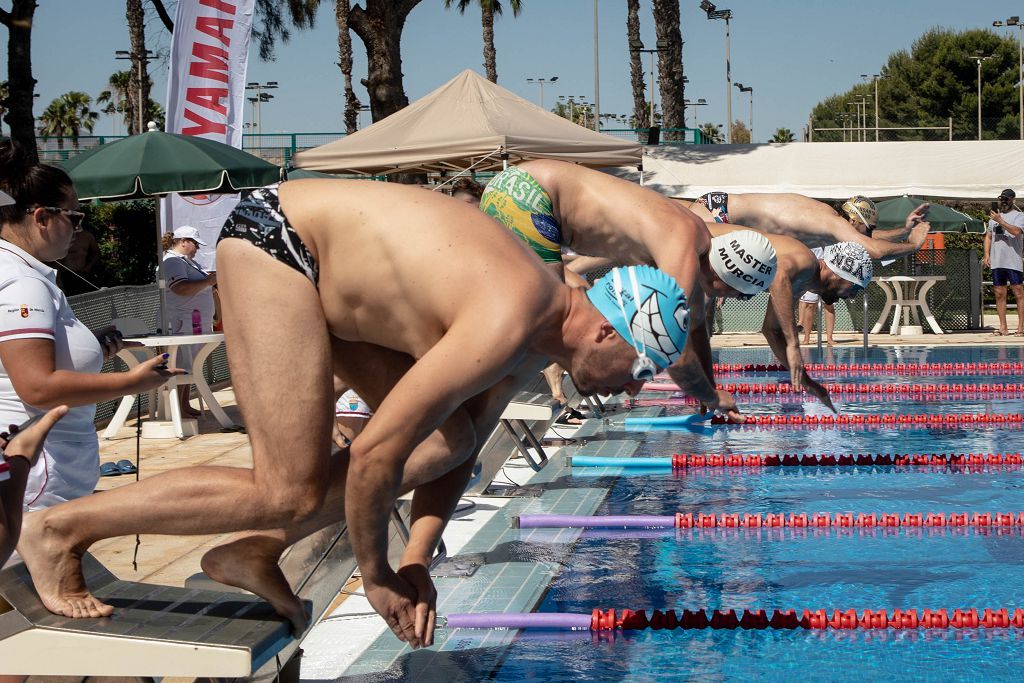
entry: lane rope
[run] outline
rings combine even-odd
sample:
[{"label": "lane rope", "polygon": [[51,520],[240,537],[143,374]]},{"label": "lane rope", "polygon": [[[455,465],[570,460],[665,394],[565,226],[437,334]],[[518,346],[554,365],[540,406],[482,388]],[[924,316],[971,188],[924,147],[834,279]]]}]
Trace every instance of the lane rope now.
[{"label": "lane rope", "polygon": [[671,610],[653,610],[649,618],[645,610],[616,609],[594,609],[590,614],[562,613],[498,613],[450,614],[437,620],[440,627],[474,629],[524,629],[531,628],[590,631],[635,630],[651,629],[716,630],[779,630],[932,629],[1024,629],[1024,608],[1003,608],[914,609],[870,610],[833,610],[830,614],[826,609],[773,610],[770,617],[765,609]]},{"label": "lane rope", "polygon": [[672,515],[580,515],[558,514],[525,514],[514,517],[513,526],[523,529],[556,528],[608,529],[727,528],[878,528],[923,527],[942,528],[979,527],[1016,528],[1024,527],[1024,511],[1018,512],[984,512],[854,513],[850,512],[786,513],[676,513]]},{"label": "lane rope", "polygon": [[737,468],[787,467],[792,466],[837,466],[841,467],[866,466],[968,467],[987,466],[1019,466],[1024,464],[1024,456],[1020,453],[924,453],[882,454],[752,454],[678,453],[671,456],[651,457],[625,457],[570,455],[566,456],[566,463],[573,467],[617,467],[632,468],[689,469],[726,467]]}]

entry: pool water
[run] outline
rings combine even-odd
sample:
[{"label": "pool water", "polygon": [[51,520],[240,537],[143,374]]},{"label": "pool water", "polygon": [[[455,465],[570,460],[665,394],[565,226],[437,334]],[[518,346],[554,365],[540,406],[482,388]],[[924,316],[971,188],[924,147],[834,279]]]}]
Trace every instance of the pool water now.
[{"label": "pool water", "polygon": [[[1024,538],[1019,530],[902,529],[582,531],[537,612],[589,612],[592,608],[681,609],[851,609],[1024,607],[1024,585],[1019,579],[1024,560]],[[662,680],[833,680],[837,679],[1019,680],[1019,654],[1024,637],[1020,630],[917,630],[909,631],[636,631],[609,633],[522,633],[511,648],[466,652],[471,677],[497,681]],[[1019,467],[927,468],[926,467],[712,468],[673,474],[663,471],[605,477],[578,468],[559,485],[610,488],[599,514],[886,512],[1024,511],[1024,471]],[[665,456],[674,453],[879,453],[1020,452],[1023,430],[1018,426],[922,429],[872,427],[782,428],[719,427],[701,430],[628,432],[613,426],[597,438],[643,439],[637,456]],[[851,414],[1024,412],[1020,398],[897,401],[887,396],[859,396],[848,402],[838,395],[836,407]],[[836,352],[833,362],[957,362],[1021,360],[1024,350],[1013,348],[942,348],[889,350],[865,358],[859,350]],[[747,413],[825,413],[819,402],[791,397],[739,396]],[[1020,381],[1015,377],[932,376],[898,378],[901,383]],[[767,350],[722,352],[721,362],[770,363]],[[785,374],[744,375],[742,382],[779,382]],[[691,413],[694,407],[666,401],[667,414]],[[544,535],[532,531],[530,543],[545,546]],[[865,377],[841,377],[834,381],[865,382]]]}]

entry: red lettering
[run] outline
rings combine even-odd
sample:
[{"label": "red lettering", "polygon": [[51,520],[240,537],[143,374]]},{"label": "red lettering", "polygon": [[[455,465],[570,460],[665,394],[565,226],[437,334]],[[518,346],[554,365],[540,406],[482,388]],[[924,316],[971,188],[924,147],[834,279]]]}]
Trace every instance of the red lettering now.
[{"label": "red lettering", "polygon": [[234,26],[234,20],[211,17],[203,17],[201,16],[196,18],[196,29],[200,32],[204,33],[216,39],[224,45],[229,46],[231,41],[230,37],[224,31],[229,30]]},{"label": "red lettering", "polygon": [[233,15],[236,14],[236,6],[221,0],[200,0],[199,4],[220,11]]},{"label": "red lettering", "polygon": [[221,48],[194,42],[192,50],[193,56],[203,61],[190,63],[188,74],[225,83],[229,82],[227,57],[229,52]]},{"label": "red lettering", "polygon": [[186,92],[186,101],[203,108],[209,109],[223,115],[227,116],[227,107],[220,101],[229,97],[227,88],[195,88],[189,87]]},{"label": "red lettering", "polygon": [[181,133],[184,135],[202,135],[208,133],[218,133],[222,134],[226,133],[226,124],[214,122],[207,119],[186,108],[184,112],[185,118],[197,124],[196,126],[187,127],[182,129]]}]

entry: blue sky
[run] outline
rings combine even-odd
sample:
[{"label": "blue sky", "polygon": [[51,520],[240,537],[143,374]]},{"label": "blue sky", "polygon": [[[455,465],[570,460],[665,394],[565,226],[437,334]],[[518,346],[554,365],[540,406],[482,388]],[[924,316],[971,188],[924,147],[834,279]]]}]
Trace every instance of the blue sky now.
[{"label": "blue sky", "polygon": [[[736,0],[717,2],[719,9],[731,8],[732,79],[753,87],[755,141],[764,141],[780,126],[799,134],[813,105],[834,93],[848,89],[864,73],[876,73],[892,52],[909,48],[916,38],[934,25],[953,29],[990,28],[992,21],[1024,13],[1020,1],[906,0]],[[509,11],[496,22],[499,84],[537,103],[540,88],[525,79],[558,76],[558,82],[544,87],[545,107],[551,108],[560,94],[594,99],[594,0],[524,0],[524,12],[514,20]],[[38,81],[37,115],[52,98],[70,90],[83,90],[94,97],[103,89],[110,74],[128,64],[114,60],[114,50],[129,48],[123,0],[40,0],[33,37],[34,76]],[[314,31],[294,32],[290,43],[278,47],[276,62],[263,62],[251,53],[247,80],[280,82],[275,99],[262,107],[263,132],[325,132],[342,130],[342,80],[337,65],[337,39],[332,2],[325,0]],[[443,0],[424,0],[408,17],[402,43],[404,86],[411,101],[422,96],[467,67],[483,72],[479,13],[469,10],[465,16],[443,8]],[[707,20],[697,0],[681,0],[683,53],[688,99],[706,98],[709,104],[695,112],[701,122],[725,123],[725,23]],[[619,114],[631,111],[624,0],[598,0],[601,111]],[[148,25],[149,47],[166,53],[170,37],[155,18]],[[650,47],[655,43],[649,0],[641,0],[641,38]],[[166,62],[152,65],[155,99],[165,100]],[[749,97],[733,88],[733,118],[748,120]],[[355,76],[366,76],[365,47],[354,36]],[[100,135],[113,133],[113,123],[104,116],[94,131]],[[994,29],[1016,38],[1016,29]],[[365,103],[366,90],[357,85],[357,93]],[[687,122],[694,124],[694,110],[690,109]],[[0,55],[6,75],[6,52]]]}]

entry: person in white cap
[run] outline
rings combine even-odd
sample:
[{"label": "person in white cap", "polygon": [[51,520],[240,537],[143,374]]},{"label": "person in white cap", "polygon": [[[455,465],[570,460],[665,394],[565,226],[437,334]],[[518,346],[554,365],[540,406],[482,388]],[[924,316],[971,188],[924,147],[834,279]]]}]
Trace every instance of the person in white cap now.
[{"label": "person in white cap", "polygon": [[[761,236],[736,237],[715,246],[703,221],[679,204],[634,183],[575,164],[546,159],[524,162],[496,174],[485,188],[479,208],[521,238],[542,261],[564,279],[561,249],[566,246],[582,256],[605,259],[604,265],[651,264],[673,276],[686,293],[692,324],[687,347],[680,359],[667,370],[672,380],[706,407],[728,415],[733,421],[743,420],[730,393],[717,388],[713,379],[710,346],[705,324],[705,308],[710,297],[748,298],[766,289],[774,276],[775,256],[769,243]],[[593,258],[579,259],[579,265],[595,266]]]},{"label": "person in white cap", "polygon": [[[202,334],[211,333],[215,309],[213,290],[216,284],[216,275],[205,270],[194,258],[201,246],[206,246],[196,228],[189,226],[180,226],[171,233],[165,233],[163,240],[164,256],[161,266],[167,286],[166,304],[169,328],[168,333],[174,335]],[[189,402],[190,386],[180,386],[179,398],[182,415],[188,417],[198,417],[199,413]],[[192,350],[190,346],[180,346],[176,362],[179,367],[187,368],[191,366]]]},{"label": "person in white cap", "polygon": [[876,231],[878,212],[874,203],[867,197],[857,195],[844,202],[839,213],[827,204],[803,195],[792,193],[738,193],[710,192],[695,200],[679,200],[704,221],[733,224],[755,229],[767,234],[782,235],[795,238],[809,247],[823,247],[839,242],[853,242],[863,245],[873,259],[891,259],[915,253],[922,247],[931,226],[925,221],[929,205],[925,203],[916,208],[907,218],[902,228],[884,231]]}]

